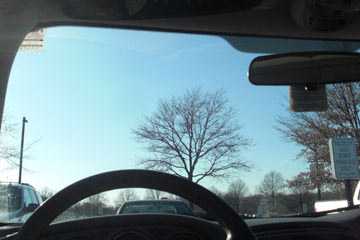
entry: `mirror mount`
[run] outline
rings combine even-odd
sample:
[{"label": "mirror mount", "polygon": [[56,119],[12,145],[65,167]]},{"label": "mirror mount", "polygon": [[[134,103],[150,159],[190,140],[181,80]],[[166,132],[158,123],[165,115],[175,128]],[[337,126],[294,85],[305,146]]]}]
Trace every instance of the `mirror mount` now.
[{"label": "mirror mount", "polygon": [[320,87],[316,84],[308,84],[304,86],[304,90],[307,91],[315,91]]},{"label": "mirror mount", "polygon": [[317,112],[322,111],[326,111],[328,106],[327,102],[327,98],[326,87],[324,84],[318,85],[315,84],[305,85],[306,86],[296,85],[290,86],[290,107],[291,111],[296,112],[310,112],[312,111]]}]

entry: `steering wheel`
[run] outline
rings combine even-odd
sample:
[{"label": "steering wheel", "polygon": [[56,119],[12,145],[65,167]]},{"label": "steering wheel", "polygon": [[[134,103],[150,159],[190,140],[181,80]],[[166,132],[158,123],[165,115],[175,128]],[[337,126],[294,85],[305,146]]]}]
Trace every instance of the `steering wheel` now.
[{"label": "steering wheel", "polygon": [[51,222],[59,215],[74,204],[92,195],[106,191],[122,188],[149,188],[167,192],[181,196],[191,201],[209,213],[214,219],[220,223],[227,236],[227,240],[255,240],[253,233],[242,219],[234,210],[215,194],[201,186],[186,179],[169,174],[155,171],[145,170],[118,170],[95,175],[76,182],[65,188],[43,203],[30,217],[24,224],[19,231],[16,238],[18,240],[35,240],[40,238],[46,231]]}]

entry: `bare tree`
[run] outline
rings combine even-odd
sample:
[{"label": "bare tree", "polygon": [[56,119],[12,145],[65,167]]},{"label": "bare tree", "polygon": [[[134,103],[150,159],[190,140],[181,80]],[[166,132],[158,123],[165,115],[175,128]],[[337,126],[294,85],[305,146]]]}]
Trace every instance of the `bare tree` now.
[{"label": "bare tree", "polygon": [[258,213],[258,209],[261,202],[261,198],[262,200],[263,198],[264,197],[259,194],[254,194],[256,195],[250,195],[245,197],[244,202],[244,206],[246,206],[246,213],[251,214],[256,214]]},{"label": "bare tree", "polygon": [[[333,194],[336,199],[342,199],[346,198],[345,191],[345,187],[343,181],[340,180],[335,182],[331,185],[329,187],[330,190]],[[356,189],[356,187],[351,188],[354,189]]]},{"label": "bare tree", "polygon": [[92,212],[93,216],[103,215],[103,208],[106,204],[106,200],[107,201],[104,193],[100,193],[89,197],[88,199],[87,197],[87,202],[91,204],[93,213]]},{"label": "bare tree", "polygon": [[[20,147],[19,145],[20,141],[17,133],[19,130],[17,124],[12,121],[8,115],[5,115],[2,120],[1,128],[0,153],[0,163],[3,162],[8,164],[9,168],[13,168],[19,166]],[[25,145],[24,152],[25,154],[23,158],[27,158],[26,152],[39,140],[37,140]],[[24,170],[29,171],[29,169],[23,167]],[[0,169],[1,171],[6,169]]]},{"label": "bare tree", "polygon": [[125,202],[129,200],[134,200],[139,199],[139,197],[135,190],[130,188],[128,189],[120,190],[118,194],[116,199],[115,200],[115,205],[118,206],[122,205]]},{"label": "bare tree", "polygon": [[245,197],[248,192],[248,187],[247,187],[245,182],[240,179],[236,180],[231,183],[230,184],[227,192],[224,197],[227,202],[232,206],[237,213],[239,213],[243,210],[244,205]]},{"label": "bare tree", "polygon": [[41,189],[40,190],[39,192],[41,197],[43,201],[45,201],[49,198],[53,196],[55,193],[55,191],[50,189],[51,188],[45,187]]},{"label": "bare tree", "polygon": [[336,84],[328,86],[328,102],[329,108],[326,112],[308,113],[294,113],[290,112],[288,116],[284,117],[278,117],[276,129],[280,132],[285,141],[293,142],[301,147],[301,150],[297,156],[297,158],[306,160],[310,165],[309,171],[304,173],[310,178],[313,188],[317,190],[319,201],[321,198],[321,194],[326,188],[335,183],[332,178],[330,172],[331,171],[328,143],[329,138],[342,137],[351,137],[355,139],[357,143],[358,155],[360,152],[360,118],[359,114],[360,100],[360,83],[347,83],[345,84]]},{"label": "bare tree", "polygon": [[270,199],[271,201],[272,212],[274,213],[276,208],[276,198],[278,194],[282,192],[282,189],[284,185],[284,181],[282,176],[281,173],[274,171],[270,171],[269,173],[265,174],[264,178],[261,183],[257,188],[258,192],[265,196],[265,197]]},{"label": "bare tree", "polygon": [[222,198],[224,197],[224,193],[218,189],[214,186],[211,186],[209,189],[209,190],[219,197]]},{"label": "bare tree", "polygon": [[15,143],[14,144],[15,133],[17,129],[17,124],[11,123],[8,117],[6,116],[5,115],[2,121],[1,137],[0,146],[0,160],[7,162],[10,166],[11,167],[17,166],[18,165],[17,161],[19,156],[19,149]]},{"label": "bare tree", "polygon": [[317,190],[318,199],[321,200],[321,194],[327,185],[331,182],[330,167],[330,160],[328,148],[328,140],[331,136],[335,136],[336,134],[333,129],[330,128],[327,120],[320,117],[322,113],[290,113],[290,117],[279,117],[277,120],[280,126],[276,128],[281,134],[284,140],[291,142],[293,142],[302,147],[296,158],[299,159],[305,159],[310,165],[309,171],[300,173],[302,176],[307,176],[311,183],[312,188]]},{"label": "bare tree", "polygon": [[162,198],[160,197],[162,197],[164,193],[161,191],[153,189],[147,189],[145,193],[145,199],[152,200],[157,200]]},{"label": "bare tree", "polygon": [[213,93],[202,93],[200,89],[196,89],[188,92],[179,97],[174,97],[169,100],[161,100],[156,111],[151,116],[145,117],[142,123],[133,132],[137,140],[145,145],[148,152],[152,153],[152,157],[144,159],[139,163],[147,169],[153,169],[171,173],[179,176],[183,176],[190,180],[198,183],[205,178],[209,177],[217,179],[223,179],[232,175],[235,171],[242,170],[250,170],[250,165],[241,159],[240,154],[241,150],[251,145],[250,140],[241,135],[241,127],[238,123],[235,112],[228,104],[224,91],[217,91]]},{"label": "bare tree", "polygon": [[312,184],[309,177],[304,174],[305,173],[300,173],[300,174],[294,177],[290,180],[287,180],[285,186],[289,189],[292,194],[291,198],[299,203],[298,204],[298,211],[302,211],[302,206],[303,204],[308,202],[311,197],[311,190],[313,189]]}]

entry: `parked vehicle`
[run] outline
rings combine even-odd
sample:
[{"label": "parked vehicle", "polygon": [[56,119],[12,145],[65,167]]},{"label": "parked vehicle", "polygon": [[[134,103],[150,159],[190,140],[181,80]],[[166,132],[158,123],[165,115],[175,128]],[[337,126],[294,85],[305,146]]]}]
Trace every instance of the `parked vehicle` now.
[{"label": "parked vehicle", "polygon": [[35,188],[28,184],[0,183],[0,221],[19,222],[24,222],[31,214],[42,203],[42,199],[40,195]]},{"label": "parked vehicle", "polygon": [[[338,209],[339,208],[344,208],[348,207],[348,203],[347,200],[334,200],[330,201],[319,201],[315,202],[314,209],[315,212],[320,212]],[[360,205],[360,181],[359,181],[355,190],[353,197],[353,201],[354,205]]]},{"label": "parked vehicle", "polygon": [[152,213],[159,214],[163,213],[168,214],[193,215],[194,215],[192,211],[187,204],[182,201],[176,200],[166,200],[160,199],[162,200],[145,200],[127,201],[121,205],[116,214],[129,214],[148,213]]}]

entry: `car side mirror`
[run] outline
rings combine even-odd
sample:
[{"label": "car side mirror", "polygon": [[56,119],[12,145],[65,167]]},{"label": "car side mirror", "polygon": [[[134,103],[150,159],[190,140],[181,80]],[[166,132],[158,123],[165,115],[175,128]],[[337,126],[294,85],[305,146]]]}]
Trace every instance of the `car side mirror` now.
[{"label": "car side mirror", "polygon": [[33,212],[41,205],[34,203],[29,204],[25,209],[25,212],[28,213]]}]

